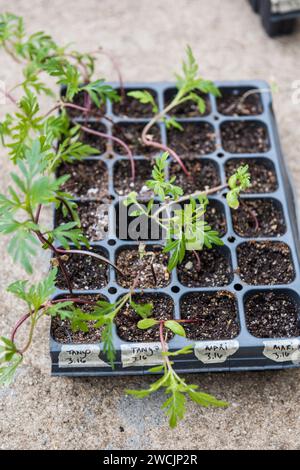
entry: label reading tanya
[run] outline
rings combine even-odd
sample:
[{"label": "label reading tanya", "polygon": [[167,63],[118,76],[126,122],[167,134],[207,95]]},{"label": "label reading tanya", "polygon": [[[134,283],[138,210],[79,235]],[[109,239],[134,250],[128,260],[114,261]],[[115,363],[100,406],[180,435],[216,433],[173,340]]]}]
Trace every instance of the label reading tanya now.
[{"label": "label reading tanya", "polygon": [[264,348],[263,352],[264,356],[268,358],[273,361],[280,363],[281,362],[287,362],[291,361],[297,363],[300,361],[300,341],[296,337],[291,339],[286,339],[268,340],[264,341]]},{"label": "label reading tanya", "polygon": [[151,366],[163,364],[162,349],[160,343],[156,343],[136,343],[121,345],[121,359],[123,367],[146,366]]},{"label": "label reading tanya", "polygon": [[220,363],[224,363],[227,359],[229,357],[236,353],[239,348],[239,344],[237,340],[225,340],[223,341],[206,341],[196,342],[194,350],[196,356],[199,360],[205,364]]},{"label": "label reading tanya", "polygon": [[107,363],[105,362],[99,357],[100,353],[100,346],[93,344],[77,344],[73,345],[62,345],[61,350],[59,354],[59,364],[58,364],[60,368],[72,368],[95,367],[109,367]]},{"label": "label reading tanya", "polygon": [[284,14],[289,12],[296,11],[300,10],[300,0],[271,0],[271,9],[272,13]]}]

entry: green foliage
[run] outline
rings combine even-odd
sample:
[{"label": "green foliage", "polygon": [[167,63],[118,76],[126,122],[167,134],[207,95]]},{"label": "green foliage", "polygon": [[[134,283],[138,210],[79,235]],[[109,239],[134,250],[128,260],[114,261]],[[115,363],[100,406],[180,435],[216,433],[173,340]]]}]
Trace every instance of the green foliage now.
[{"label": "green foliage", "polygon": [[[226,402],[220,401],[208,394],[198,391],[198,386],[193,384],[189,385],[182,379],[177,374],[174,370],[171,362],[165,362],[163,366],[159,366],[148,370],[155,373],[163,371],[163,376],[153,383],[152,383],[148,389],[142,390],[126,390],[127,394],[135,396],[137,398],[144,398],[156,392],[160,389],[164,389],[168,397],[162,407],[169,418],[169,424],[171,428],[175,428],[179,420],[183,419],[186,411],[186,397],[188,397],[199,405],[205,407],[211,406],[218,407],[224,407],[228,406]],[[187,352],[185,351],[178,351],[178,354]]]},{"label": "green foliage", "polygon": [[104,79],[99,79],[86,85],[81,87],[80,90],[86,91],[89,95],[94,104],[100,109],[101,105],[106,103],[108,99],[113,102],[119,102],[120,98],[116,90],[106,83]]},{"label": "green foliage", "polygon": [[152,313],[153,309],[153,304],[151,303],[141,304],[135,303],[132,299],[130,302],[130,305],[139,316],[144,319],[148,318]]},{"label": "green foliage", "polygon": [[24,26],[22,18],[9,12],[5,12],[0,15],[0,46],[7,46],[7,43],[15,41],[19,41],[23,38],[24,34]]},{"label": "green foliage", "polygon": [[220,92],[213,82],[206,80],[199,76],[199,68],[190,46],[188,45],[186,49],[186,61],[183,61],[182,66],[182,75],[176,74],[178,92],[181,99],[184,95],[188,99],[194,101],[198,105],[199,111],[202,114],[205,110],[205,103],[203,99],[194,92],[199,91],[205,94],[210,93],[217,97],[220,96]]},{"label": "green foliage", "polygon": [[89,248],[89,242],[87,238],[83,235],[82,231],[78,226],[78,222],[71,222],[63,223],[55,228],[51,231],[45,232],[48,236],[49,241],[52,242],[55,240],[59,242],[61,246],[66,249],[70,249],[70,243],[73,243],[79,250],[82,244]]},{"label": "green foliage", "polygon": [[230,177],[228,181],[228,185],[230,189],[226,196],[227,202],[230,208],[235,209],[239,208],[239,197],[240,193],[250,187],[251,183],[250,180],[249,165],[245,165],[238,168],[236,172]]},{"label": "green foliage", "polygon": [[17,367],[20,365],[23,359],[22,355],[18,352],[15,345],[12,341],[5,337],[1,337],[0,340],[0,386],[7,386],[11,384],[14,378]]},{"label": "green foliage", "polygon": [[173,197],[175,200],[183,194],[183,190],[179,187],[173,184],[176,178],[174,177],[167,181],[165,174],[165,170],[167,166],[167,162],[169,155],[167,151],[160,156],[155,159],[155,165],[152,171],[152,179],[146,182],[146,186],[154,192],[154,195],[159,197],[163,201],[169,196]]},{"label": "green foliage", "polygon": [[57,274],[57,268],[53,268],[49,273],[44,280],[36,284],[29,286],[28,281],[17,281],[10,285],[7,289],[7,291],[13,294],[20,299],[24,301],[28,305],[28,309],[36,311],[40,309],[43,305],[55,291],[55,282]]},{"label": "green foliage", "polygon": [[158,107],[156,103],[154,98],[151,93],[145,90],[143,91],[138,90],[136,91],[132,91],[127,93],[127,95],[138,100],[141,104],[149,104],[152,106],[152,110],[153,114],[159,113],[158,112]]},{"label": "green foliage", "polygon": [[148,329],[160,323],[156,320],[152,318],[144,318],[144,319],[139,321],[137,325],[138,327],[139,328],[143,330],[146,329]]},{"label": "green foliage", "polygon": [[[214,397],[208,394],[198,391],[198,386],[193,384],[189,385],[182,379],[178,375],[173,368],[173,364],[169,358],[180,355],[191,354],[193,349],[193,345],[189,345],[175,352],[167,352],[166,345],[163,339],[161,339],[163,353],[162,351],[163,364],[149,369],[150,373],[163,373],[162,377],[150,385],[149,389],[139,390],[126,390],[127,394],[135,396],[137,398],[144,398],[156,392],[160,389],[164,389],[168,397],[162,407],[169,418],[169,424],[171,428],[175,428],[179,420],[183,419],[186,409],[186,397],[188,397],[199,405],[205,407],[209,406],[222,407],[228,406],[227,403],[218,400]],[[164,321],[164,327],[169,329],[180,336],[185,336],[185,331],[181,324],[173,320]],[[138,322],[138,327],[142,329],[152,328],[159,321],[147,318]]]},{"label": "green foliage", "polygon": [[[9,197],[0,193],[0,233],[13,236],[8,245],[8,251],[15,262],[19,262],[25,269],[28,273],[32,273],[31,259],[36,253],[37,240],[35,235],[39,232],[43,233],[47,240],[45,248],[54,241],[58,241],[63,247],[69,247],[70,242],[79,247],[82,242],[88,247],[88,242],[78,225],[78,219],[74,222],[63,224],[50,231],[45,231],[35,220],[35,213],[38,207],[55,203],[60,199],[68,195],[60,191],[61,185],[67,180],[68,176],[57,178],[43,174],[48,164],[48,152],[39,139],[34,141],[31,147],[25,150],[24,159],[17,162],[19,173],[12,173],[11,175],[14,185],[8,187]],[[71,205],[72,211],[75,212],[75,208]]]},{"label": "green foliage", "polygon": [[185,337],[186,335],[185,331],[182,325],[176,321],[174,320],[169,320],[164,322],[164,326],[169,329],[174,333],[180,336]]}]

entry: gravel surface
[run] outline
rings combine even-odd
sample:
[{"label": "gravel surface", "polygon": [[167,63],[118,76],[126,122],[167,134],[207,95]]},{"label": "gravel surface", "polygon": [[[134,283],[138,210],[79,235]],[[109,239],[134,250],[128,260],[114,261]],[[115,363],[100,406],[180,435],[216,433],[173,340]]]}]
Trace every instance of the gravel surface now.
[{"label": "gravel surface", "polygon": [[[35,345],[17,374],[17,380],[12,387],[0,390],[0,449],[177,449],[300,449],[300,416],[299,412],[300,390],[300,370],[258,373],[206,374],[186,377],[189,381],[198,384],[203,390],[231,403],[226,410],[202,409],[195,404],[188,402],[186,418],[175,430],[170,431],[160,409],[164,396],[159,393],[148,399],[139,401],[124,395],[124,388],[147,388],[152,379],[143,377],[82,379],[51,378],[48,344],[49,324],[46,320],[37,328]],[[281,89],[289,90],[275,95],[275,106],[284,152],[300,197],[299,134],[300,106],[293,105],[291,99],[291,81],[299,79],[299,52],[300,27],[293,36],[272,40],[266,37],[258,18],[244,0],[177,0],[175,9],[173,0],[122,0],[87,0],[83,2],[67,0],[33,0],[29,2],[18,0],[0,0],[0,11],[9,10],[23,15],[31,31],[45,29],[63,43],[75,42],[82,51],[94,50],[99,44],[118,55],[125,80],[170,80],[174,71],[178,69],[185,45],[189,43],[193,48],[203,74],[212,79],[240,79],[259,78],[269,80],[273,77]],[[28,277],[19,269],[13,268],[1,238],[0,299],[0,334],[8,334],[14,322],[24,311],[21,302],[14,302],[12,296],[5,293],[5,287],[16,279]],[[1,53],[0,80],[6,80],[11,86],[22,76],[17,66]],[[103,57],[98,66],[99,76],[114,80],[115,74],[107,60]],[[7,186],[6,170],[12,170],[2,150],[0,182],[2,192]],[[48,256],[43,252],[36,262],[40,273],[45,274],[48,268]],[[0,112],[2,116],[10,107],[1,105]],[[24,340],[23,332],[18,339]]]}]

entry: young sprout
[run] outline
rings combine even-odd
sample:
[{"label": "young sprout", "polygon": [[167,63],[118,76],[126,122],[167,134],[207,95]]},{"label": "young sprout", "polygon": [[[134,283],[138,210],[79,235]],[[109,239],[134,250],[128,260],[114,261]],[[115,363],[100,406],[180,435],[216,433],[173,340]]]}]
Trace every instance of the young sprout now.
[{"label": "young sprout", "polygon": [[177,74],[177,92],[171,102],[160,112],[157,105],[154,100],[153,96],[148,91],[133,91],[128,93],[129,96],[137,99],[144,104],[148,103],[152,105],[152,110],[155,115],[144,128],[142,134],[142,141],[147,146],[151,146],[160,150],[166,151],[178,162],[185,174],[189,176],[189,173],[181,159],[175,151],[164,145],[149,138],[149,133],[152,127],[158,122],[162,121],[166,124],[167,128],[173,127],[183,131],[182,127],[176,119],[172,117],[166,117],[171,110],[187,101],[192,101],[196,103],[199,110],[200,114],[204,114],[206,106],[204,100],[198,92],[206,94],[210,93],[216,96],[221,96],[218,88],[210,81],[206,80],[199,76],[198,65],[193,54],[191,47],[187,46],[186,50],[187,58],[183,63],[182,68],[182,75]]},{"label": "young sprout", "polygon": [[[230,178],[227,184],[222,185],[203,191],[198,191],[190,195],[184,195],[182,188],[176,185],[174,175],[170,180],[166,180],[165,175],[169,154],[166,152],[157,158],[152,174],[152,179],[146,182],[146,186],[154,193],[145,208],[137,201],[137,192],[132,192],[122,201],[125,206],[135,205],[136,209],[130,215],[138,217],[143,215],[150,219],[154,219],[157,224],[164,229],[166,240],[164,251],[171,254],[168,264],[168,270],[171,271],[183,261],[187,250],[193,251],[197,259],[198,267],[200,262],[197,252],[202,250],[204,246],[210,249],[214,245],[224,245],[218,234],[204,219],[209,201],[207,196],[229,187],[230,189],[226,196],[228,205],[233,209],[237,209],[239,205],[239,198],[240,192],[248,188],[250,184],[250,176],[247,165],[240,167]],[[152,214],[152,209],[155,199],[159,199],[161,206]],[[176,203],[176,209],[172,208]]]}]

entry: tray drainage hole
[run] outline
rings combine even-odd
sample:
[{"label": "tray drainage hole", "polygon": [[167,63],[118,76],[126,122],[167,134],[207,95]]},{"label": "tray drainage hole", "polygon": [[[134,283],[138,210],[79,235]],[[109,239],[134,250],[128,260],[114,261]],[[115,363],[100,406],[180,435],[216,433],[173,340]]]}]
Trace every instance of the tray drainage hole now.
[{"label": "tray drainage hole", "polygon": [[225,198],[227,197],[227,192],[226,192],[222,194],[222,197]]},{"label": "tray drainage hole", "polygon": [[224,153],[220,152],[218,154],[217,152],[217,157],[222,158],[224,157]]},{"label": "tray drainage hole", "polygon": [[181,289],[177,286],[173,286],[171,289],[172,292],[174,293],[178,293],[180,290]]},{"label": "tray drainage hole", "polygon": [[233,243],[237,240],[236,239],[234,236],[230,236],[229,238],[228,236],[228,242]]},{"label": "tray drainage hole", "polygon": [[117,293],[117,289],[114,287],[110,287],[109,289],[108,287],[108,292],[111,294],[116,294]]},{"label": "tray drainage hole", "polygon": [[234,289],[237,291],[239,291],[243,290],[243,286],[242,285],[237,283],[237,284],[234,285]]},{"label": "tray drainage hole", "polygon": [[219,116],[215,115],[214,118],[215,121],[218,121],[220,119]]},{"label": "tray drainage hole", "polygon": [[116,240],[112,239],[109,239],[108,241],[108,245],[113,246],[116,244]]}]

